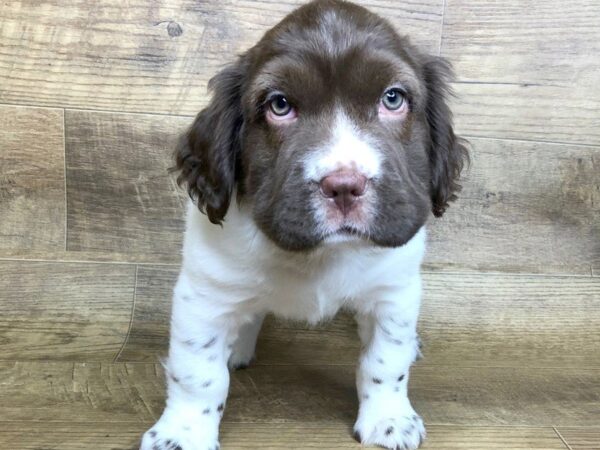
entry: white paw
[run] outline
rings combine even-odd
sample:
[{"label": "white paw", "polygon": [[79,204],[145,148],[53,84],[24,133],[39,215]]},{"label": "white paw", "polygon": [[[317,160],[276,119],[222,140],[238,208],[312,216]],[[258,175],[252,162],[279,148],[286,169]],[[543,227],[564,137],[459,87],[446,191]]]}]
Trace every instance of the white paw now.
[{"label": "white paw", "polygon": [[163,416],[153,427],[144,434],[140,448],[140,450],[219,450],[220,446],[218,440],[218,429],[211,424],[203,427],[199,424],[188,424],[184,420],[176,421],[170,419]]},{"label": "white paw", "polygon": [[238,340],[234,345],[230,356],[228,362],[228,367],[233,370],[243,369],[248,367],[252,363],[255,358],[255,349],[253,341],[250,343]]},{"label": "white paw", "polygon": [[237,338],[234,343],[230,346],[231,352],[228,362],[228,367],[233,370],[247,368],[255,357],[255,349],[258,336],[264,318],[264,314],[257,314],[252,319],[252,320],[242,325],[239,331]]},{"label": "white paw", "polygon": [[358,441],[365,445],[378,445],[387,449],[400,450],[413,450],[419,447],[426,436],[425,428],[422,419],[416,414],[383,419],[373,422],[359,419],[354,427],[355,437]]}]

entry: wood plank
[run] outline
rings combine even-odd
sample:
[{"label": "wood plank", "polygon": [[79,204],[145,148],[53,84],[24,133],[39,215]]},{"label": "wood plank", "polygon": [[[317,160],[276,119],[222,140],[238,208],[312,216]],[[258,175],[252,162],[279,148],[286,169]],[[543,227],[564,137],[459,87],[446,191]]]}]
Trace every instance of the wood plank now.
[{"label": "wood plank", "polygon": [[594,0],[575,0],[568,2],[549,0],[524,5],[520,0],[505,0],[499,4],[485,0],[446,0],[442,43],[442,55],[451,58],[461,78],[488,82],[538,84],[549,85],[553,84],[572,85],[579,83],[589,86],[597,85],[597,72],[600,68],[600,60],[591,56],[600,54],[600,29],[596,20],[600,13],[600,4]]},{"label": "wood plank", "polygon": [[[411,377],[411,397],[416,409],[421,412],[428,425],[491,426],[595,426],[600,399],[600,394],[596,388],[600,380],[600,371],[575,369],[481,368],[424,367],[415,368]],[[152,422],[161,412],[164,404],[163,375],[159,365],[140,363],[132,364],[78,363],[0,363],[0,421],[45,421],[51,416],[53,421],[83,422]],[[323,424],[344,424],[350,428],[355,418],[357,403],[355,398],[354,365],[334,366],[270,366],[254,367],[233,373],[229,400],[224,420],[230,422],[273,423],[301,423],[307,421]]]},{"label": "wood plank", "polygon": [[590,274],[600,268],[600,147],[592,147],[472,138],[472,165],[463,182],[464,188],[457,202],[452,205],[441,220],[432,220],[429,232],[429,248],[425,263],[430,267],[443,268],[467,268],[521,272]]},{"label": "wood plank", "polygon": [[65,249],[65,202],[63,116],[63,110],[4,106],[0,105],[0,218],[0,255],[20,248],[23,252]]},{"label": "wood plank", "polygon": [[567,2],[556,0],[530,3],[526,8],[520,0],[507,0],[500,3],[483,0],[447,0],[442,39],[442,54],[453,61],[459,79],[471,84],[457,86],[462,100],[458,116],[459,128],[466,134],[600,144],[600,119],[596,113],[600,104],[600,88],[597,82],[597,74],[600,69],[600,59],[593,56],[600,54],[600,27],[596,24],[600,13],[600,4],[594,0],[579,0]]},{"label": "wood plank", "polygon": [[[96,422],[90,423],[71,423],[57,422],[51,423],[22,421],[24,422],[0,422],[0,446],[17,450],[38,450],[42,448],[49,450],[79,450],[83,448],[93,448],[97,450],[130,450],[138,448],[140,436],[152,423],[141,424]],[[276,450],[283,448],[290,449],[363,449],[351,436],[348,427],[342,424],[336,425],[327,425],[306,423],[290,424],[271,423],[267,424],[253,423],[226,423],[221,426],[220,440],[222,448],[229,450],[255,449]],[[551,428],[479,427],[449,427],[436,425],[428,427],[428,437],[422,449],[449,450],[457,449],[466,450],[529,450],[533,449],[554,450],[566,448]]]},{"label": "wood plank", "polygon": [[133,298],[135,267],[100,264],[72,264],[28,262],[3,262],[0,266],[0,340],[2,347],[0,358],[4,360],[37,360],[41,359],[64,360],[75,359],[96,360],[111,360],[116,356],[124,341],[129,327]]},{"label": "wood plank", "polygon": [[456,120],[456,129],[459,134],[477,137],[492,137],[506,139],[520,139],[544,142],[555,142],[600,145],[600,119],[597,112],[600,108],[600,94],[591,89],[575,85],[559,86],[540,86],[524,84],[500,84],[480,82],[466,82],[453,84],[456,96],[452,102]]},{"label": "wood plank", "polygon": [[[118,0],[108,0],[98,3],[81,0],[72,1],[67,14],[60,0],[48,0],[41,8],[37,0],[6,3],[0,12],[0,40],[5,44],[0,55],[0,102],[140,112],[194,114],[206,103],[206,82],[223,64],[254,44],[264,32],[300,4],[303,0],[233,1],[157,0],[153,1],[131,0],[125,3]],[[392,0],[375,0],[363,2],[390,19],[402,32],[413,35],[415,41],[431,51],[438,51],[443,0],[410,0],[398,5]]]},{"label": "wood plank", "polygon": [[[424,297],[419,329],[424,345],[424,364],[452,366],[512,366],[516,364],[531,367],[600,367],[600,355],[597,351],[600,341],[600,279],[592,277],[470,273],[424,272]],[[303,324],[267,318],[259,337],[256,365],[336,364],[354,364],[359,352],[359,343],[352,315],[341,313],[332,321],[311,328]],[[130,334],[119,360],[154,362],[167,353],[171,294],[178,272],[175,268],[148,267],[138,269],[135,312]]]},{"label": "wood plank", "polygon": [[557,430],[569,445],[571,450],[600,450],[600,428],[597,427],[591,428],[573,427],[569,428],[561,427]]},{"label": "wood plank", "polygon": [[133,261],[139,254],[151,257],[158,262],[178,262],[180,255],[185,193],[177,187],[167,170],[172,164],[171,158],[177,137],[190,123],[190,119],[160,116],[129,115],[83,111],[66,111],[66,143],[68,235],[67,250],[76,252],[83,251],[117,252],[128,254]]}]

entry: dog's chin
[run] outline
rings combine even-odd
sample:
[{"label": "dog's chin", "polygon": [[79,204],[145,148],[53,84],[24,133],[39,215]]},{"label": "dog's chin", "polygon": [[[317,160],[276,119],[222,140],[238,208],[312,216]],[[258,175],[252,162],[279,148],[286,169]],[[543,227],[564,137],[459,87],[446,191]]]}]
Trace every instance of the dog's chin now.
[{"label": "dog's chin", "polygon": [[283,250],[292,252],[309,253],[318,249],[352,247],[394,248],[403,246],[411,240],[425,223],[425,221],[413,221],[409,223],[403,222],[399,223],[387,230],[375,227],[359,227],[346,224],[342,224],[336,227],[331,227],[325,232],[318,232],[319,226],[312,229],[308,227],[294,232],[280,228],[262,228],[263,233],[278,247]]},{"label": "dog's chin", "polygon": [[342,245],[365,245],[378,246],[369,237],[365,232],[349,226],[343,226],[323,233],[289,233],[277,232],[276,230],[264,229],[263,231],[268,238],[279,248],[286,251],[297,252],[309,252],[329,247],[334,247]]}]

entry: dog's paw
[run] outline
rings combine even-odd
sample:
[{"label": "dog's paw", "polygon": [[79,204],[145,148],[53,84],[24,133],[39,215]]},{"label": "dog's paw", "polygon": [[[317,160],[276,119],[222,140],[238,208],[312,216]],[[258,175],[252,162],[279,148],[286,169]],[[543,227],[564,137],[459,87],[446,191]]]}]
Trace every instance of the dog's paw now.
[{"label": "dog's paw", "polygon": [[413,450],[419,448],[426,435],[425,428],[422,419],[416,414],[411,415],[384,419],[371,423],[365,420],[360,420],[355,424],[354,433],[355,439],[365,445],[377,445],[388,449],[397,450]]},{"label": "dog's paw", "polygon": [[188,425],[182,424],[178,426],[160,421],[149,430],[143,436],[140,450],[219,450],[220,447],[216,436],[212,437]]},{"label": "dog's paw", "polygon": [[238,370],[247,368],[255,359],[255,350],[253,345],[243,342],[237,342],[232,349],[232,351],[228,361],[228,367],[232,370]]}]

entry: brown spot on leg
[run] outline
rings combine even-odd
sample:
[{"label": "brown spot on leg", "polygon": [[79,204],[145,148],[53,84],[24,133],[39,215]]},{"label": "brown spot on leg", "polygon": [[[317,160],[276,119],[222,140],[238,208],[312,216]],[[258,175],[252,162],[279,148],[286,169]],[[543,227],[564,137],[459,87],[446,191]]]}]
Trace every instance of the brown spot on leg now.
[{"label": "brown spot on leg", "polygon": [[216,335],[215,337],[211,338],[208,342],[204,344],[202,348],[206,349],[209,348],[215,344],[217,340],[217,339]]}]

